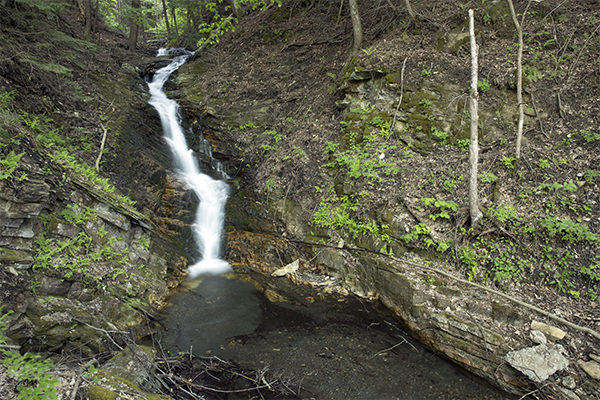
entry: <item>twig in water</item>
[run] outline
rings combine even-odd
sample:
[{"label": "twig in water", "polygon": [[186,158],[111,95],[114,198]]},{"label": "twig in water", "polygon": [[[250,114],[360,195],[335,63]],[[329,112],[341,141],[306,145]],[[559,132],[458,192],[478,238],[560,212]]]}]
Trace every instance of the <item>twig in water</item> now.
[{"label": "twig in water", "polygon": [[406,339],[404,337],[403,340],[399,343],[393,346],[386,349],[382,350],[368,358],[373,358],[376,356],[381,354],[385,352],[393,349],[405,343],[408,343]]}]

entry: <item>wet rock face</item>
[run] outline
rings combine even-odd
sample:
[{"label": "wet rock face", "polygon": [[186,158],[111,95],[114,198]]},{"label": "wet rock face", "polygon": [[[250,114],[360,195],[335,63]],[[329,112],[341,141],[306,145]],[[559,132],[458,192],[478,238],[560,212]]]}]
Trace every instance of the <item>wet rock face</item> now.
[{"label": "wet rock face", "polygon": [[516,394],[521,378],[519,373],[504,362],[503,355],[515,348],[529,347],[531,342],[519,333],[525,329],[524,325],[531,315],[522,312],[517,320],[507,323],[506,314],[495,312],[498,308],[512,308],[509,303],[500,303],[484,292],[466,284],[438,275],[417,266],[424,265],[417,257],[414,265],[397,262],[375,255],[349,256],[342,250],[337,251],[329,250],[330,255],[319,257],[320,267],[336,277],[354,292],[363,296],[378,297],[407,327],[420,341],[446,356],[468,370],[507,392]]}]

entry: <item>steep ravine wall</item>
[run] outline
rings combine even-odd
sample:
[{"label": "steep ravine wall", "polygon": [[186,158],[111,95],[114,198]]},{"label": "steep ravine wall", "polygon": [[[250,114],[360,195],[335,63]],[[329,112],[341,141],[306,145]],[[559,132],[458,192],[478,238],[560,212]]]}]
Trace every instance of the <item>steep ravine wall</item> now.
[{"label": "steep ravine wall", "polygon": [[[146,104],[146,94],[141,70],[124,63],[120,74],[98,80],[97,84],[121,113],[113,113],[114,118],[108,121],[111,147],[106,152],[101,169],[113,179],[93,180],[50,158],[40,144],[26,138],[2,148],[2,159],[12,153],[22,155],[10,177],[0,180],[0,262],[3,266],[1,285],[2,314],[11,313],[3,321],[8,327],[6,334],[14,343],[36,351],[77,351],[90,356],[106,349],[112,341],[109,335],[141,337],[149,333],[148,322],[159,308],[163,307],[170,290],[178,285],[187,264],[186,222],[194,201],[170,167],[170,158],[166,156],[157,118]],[[135,204],[122,201],[122,194],[128,194]]]}]

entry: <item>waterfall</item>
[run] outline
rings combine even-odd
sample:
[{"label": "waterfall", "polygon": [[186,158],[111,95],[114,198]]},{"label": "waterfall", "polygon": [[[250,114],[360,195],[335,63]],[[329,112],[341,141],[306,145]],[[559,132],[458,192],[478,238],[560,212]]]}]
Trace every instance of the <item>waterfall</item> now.
[{"label": "waterfall", "polygon": [[184,50],[178,49],[174,51],[162,49],[158,51],[158,56],[173,53],[185,53],[175,57],[169,65],[156,71],[152,81],[148,84],[151,97],[149,102],[158,112],[161,120],[164,136],[171,149],[176,165],[186,185],[194,191],[200,200],[195,221],[192,227],[195,239],[202,256],[201,260],[189,268],[189,275],[193,278],[202,274],[219,274],[232,270],[227,262],[219,258],[222,226],[224,218],[224,209],[228,194],[228,187],[225,182],[213,179],[200,171],[198,162],[192,150],[188,148],[183,130],[180,124],[179,106],[175,101],[168,99],[162,88],[171,74],[185,63],[190,53]]}]

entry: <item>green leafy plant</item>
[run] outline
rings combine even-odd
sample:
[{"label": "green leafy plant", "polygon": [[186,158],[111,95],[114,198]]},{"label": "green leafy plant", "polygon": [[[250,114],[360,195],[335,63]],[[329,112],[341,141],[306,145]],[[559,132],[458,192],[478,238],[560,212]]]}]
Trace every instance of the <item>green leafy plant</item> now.
[{"label": "green leafy plant", "polygon": [[19,154],[15,154],[12,150],[4,159],[0,159],[0,165],[2,166],[2,170],[0,170],[0,180],[4,180],[10,178],[17,167],[20,160],[24,153]]},{"label": "green leafy plant", "polygon": [[596,171],[592,170],[586,170],[585,172],[584,170],[583,176],[586,182],[591,185],[594,183],[594,178],[598,176],[600,176],[600,173]]},{"label": "green leafy plant", "polygon": [[[1,362],[7,369],[7,375],[19,381],[17,388],[18,394],[16,399],[29,400],[57,400],[57,394],[55,388],[59,381],[47,372],[53,367],[53,363],[48,359],[43,360],[40,355],[28,352],[22,355],[18,351],[5,349],[0,347]],[[4,335],[5,326],[3,319],[10,314],[5,314],[0,319],[0,344],[5,343],[7,338]]]},{"label": "green leafy plant", "polygon": [[427,99],[423,99],[418,103],[421,105],[425,108],[431,106],[433,104],[431,100]]},{"label": "green leafy plant", "polygon": [[491,84],[485,78],[481,78],[483,79],[479,80],[477,85],[479,90],[483,93],[485,93],[491,88]]},{"label": "green leafy plant", "polygon": [[478,174],[478,178],[479,178],[481,182],[487,183],[491,183],[496,181],[498,179],[493,173],[487,172],[489,173],[482,174]]},{"label": "green leafy plant", "polygon": [[430,218],[434,221],[439,218],[447,219],[451,218],[448,212],[456,212],[458,209],[458,205],[453,201],[447,202],[443,200],[437,200],[434,198],[422,198],[421,201],[426,206],[433,206],[437,209],[435,213],[430,214]]},{"label": "green leafy plant", "polygon": [[506,169],[513,169],[515,168],[517,159],[515,157],[511,157],[503,156],[502,159],[502,166]]},{"label": "green leafy plant", "polygon": [[587,130],[583,130],[581,133],[582,136],[587,143],[588,143],[592,142],[596,140],[600,140],[600,134],[598,133]]},{"label": "green leafy plant", "polygon": [[431,127],[430,131],[431,135],[439,140],[441,145],[446,145],[449,134],[446,132],[442,131],[435,127]]},{"label": "green leafy plant", "polygon": [[470,140],[468,139],[457,139],[456,141],[456,145],[463,151],[465,151],[469,149],[470,145]]},{"label": "green leafy plant", "polygon": [[415,225],[412,231],[406,234],[401,236],[401,240],[402,239],[407,243],[408,243],[414,239],[418,238],[421,235],[429,235],[430,232],[430,228],[424,223],[420,223],[416,225]]}]

